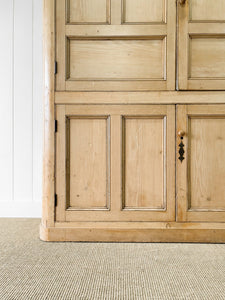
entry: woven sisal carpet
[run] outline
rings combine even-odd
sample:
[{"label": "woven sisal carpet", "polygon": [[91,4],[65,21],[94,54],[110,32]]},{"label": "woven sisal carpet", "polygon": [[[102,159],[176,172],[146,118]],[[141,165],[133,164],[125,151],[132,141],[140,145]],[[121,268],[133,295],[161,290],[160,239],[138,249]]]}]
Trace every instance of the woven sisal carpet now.
[{"label": "woven sisal carpet", "polygon": [[225,300],[225,244],[173,244],[107,243],[47,243],[39,240],[39,219],[0,219],[0,299],[79,299],[91,300],[98,299],[186,299],[214,299]]}]

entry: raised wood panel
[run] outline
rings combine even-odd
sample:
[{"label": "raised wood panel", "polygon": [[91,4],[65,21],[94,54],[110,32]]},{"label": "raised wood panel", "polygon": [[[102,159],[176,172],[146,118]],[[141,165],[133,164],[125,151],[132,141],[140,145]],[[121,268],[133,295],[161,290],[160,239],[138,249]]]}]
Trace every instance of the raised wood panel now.
[{"label": "raised wood panel", "polygon": [[154,209],[159,210],[165,209],[165,198],[166,182],[165,165],[164,165],[166,157],[165,147],[166,129],[166,120],[161,117],[156,118],[146,117],[135,118],[133,117],[123,119],[124,140],[123,143],[123,169],[124,173],[123,178],[123,209]]},{"label": "raised wood panel", "polygon": [[67,139],[66,143],[67,149],[67,208],[80,209],[107,209],[109,206],[109,174],[110,170],[109,163],[108,131],[109,121],[107,117],[103,118],[89,118],[85,116],[81,118],[67,118]]},{"label": "raised wood panel", "polygon": [[165,57],[165,43],[163,39],[148,40],[69,40],[69,74],[68,79],[75,80],[84,79],[88,80],[92,79],[97,80],[106,79],[110,80],[127,79],[163,79],[165,75],[164,73]]},{"label": "raised wood panel", "polygon": [[225,176],[225,116],[221,118],[219,117],[212,118],[208,117],[197,118],[199,117],[189,117],[188,133],[189,145],[188,149],[189,169],[188,179],[189,187],[189,209],[194,210],[202,209],[211,210],[225,210],[225,186],[224,182]]},{"label": "raised wood panel", "polygon": [[69,23],[82,24],[94,24],[98,23],[99,24],[103,23],[104,24],[109,23],[110,19],[110,0],[67,0],[67,20]]},{"label": "raised wood panel", "polygon": [[189,17],[191,21],[198,21],[196,22],[203,21],[208,21],[206,22],[213,21],[225,21],[225,1],[223,0],[218,0],[214,1],[210,0],[189,0],[190,9],[189,13]]},{"label": "raised wood panel", "polygon": [[133,0],[123,0],[123,23],[160,23],[165,22],[166,10],[166,5],[165,0],[137,0],[139,1]]},{"label": "raised wood panel", "polygon": [[189,78],[206,78],[210,79],[215,78],[225,78],[225,61],[224,57],[225,49],[225,37],[190,37],[189,56]]},{"label": "raised wood panel", "polygon": [[225,218],[225,187],[224,183],[225,173],[225,105],[178,105],[177,114],[177,133],[182,129],[185,133],[183,138],[184,150],[184,159],[182,163],[179,159],[179,145],[181,140],[177,134],[177,180],[176,184],[177,188],[177,221],[210,222],[224,222]]}]

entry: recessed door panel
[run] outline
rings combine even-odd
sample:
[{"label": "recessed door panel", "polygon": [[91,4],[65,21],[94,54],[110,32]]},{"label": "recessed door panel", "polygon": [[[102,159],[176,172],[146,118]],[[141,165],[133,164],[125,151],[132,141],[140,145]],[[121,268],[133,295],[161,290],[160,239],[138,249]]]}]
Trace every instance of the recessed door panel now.
[{"label": "recessed door panel", "polygon": [[215,37],[209,37],[205,38],[199,37],[190,37],[189,56],[189,79],[200,78],[214,79],[219,78],[225,78],[225,61],[224,57],[225,49],[225,38]]},{"label": "recessed door panel", "polygon": [[188,151],[189,165],[188,173],[189,191],[189,209],[194,210],[225,210],[225,186],[224,182],[225,176],[225,116],[222,117],[218,116],[207,117],[207,116],[202,117],[195,116],[197,117],[189,117],[188,122],[188,129],[189,147]]},{"label": "recessed door panel", "polygon": [[206,22],[215,21],[225,21],[225,1],[223,0],[218,0],[214,1],[210,0],[189,0],[190,9],[189,13],[189,17],[191,21],[208,21]]},{"label": "recessed door panel", "polygon": [[165,209],[166,174],[166,169],[164,164],[166,160],[166,119],[162,117],[155,118],[147,117],[140,118],[130,117],[123,119],[123,128],[124,132],[123,143],[123,167],[124,171],[123,186],[123,208],[126,209],[157,209],[155,210]]},{"label": "recessed door panel", "polygon": [[165,43],[164,39],[138,40],[114,40],[69,40],[69,80],[100,80],[105,79],[112,80],[121,79],[125,80],[142,79],[163,79],[167,75],[164,74]]},{"label": "recessed door panel", "polygon": [[107,23],[109,22],[110,12],[110,0],[67,0],[67,15],[68,21],[69,23],[82,24],[102,24]]},{"label": "recessed door panel", "polygon": [[110,171],[109,158],[110,158],[108,141],[109,125],[109,121],[107,117],[100,118],[96,117],[90,118],[83,116],[83,117],[67,118],[67,138],[66,142],[67,148],[67,196],[67,209],[70,208],[82,210],[83,209],[109,209],[109,186]]},{"label": "recessed door panel", "polygon": [[[225,186],[224,182],[225,174],[225,105],[186,105],[179,105],[177,112],[177,181],[178,221],[224,222],[225,218]],[[184,132],[184,136],[179,136],[179,132]],[[181,147],[184,152],[182,154]]]},{"label": "recessed door panel", "polygon": [[166,1],[164,0],[156,0],[158,1],[152,0],[123,0],[123,22],[126,23],[160,23],[165,22],[166,8]]}]

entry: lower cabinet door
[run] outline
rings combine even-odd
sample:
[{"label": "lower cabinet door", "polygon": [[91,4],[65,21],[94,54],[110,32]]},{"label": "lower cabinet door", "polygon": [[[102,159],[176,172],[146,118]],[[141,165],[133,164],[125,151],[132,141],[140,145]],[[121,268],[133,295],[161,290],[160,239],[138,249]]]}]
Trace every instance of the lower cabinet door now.
[{"label": "lower cabinet door", "polygon": [[177,221],[210,222],[225,222],[225,105],[178,105],[177,110],[177,202]]},{"label": "lower cabinet door", "polygon": [[56,221],[64,222],[89,221],[175,221],[175,105],[57,105],[56,110],[56,117],[58,121],[58,130],[56,134],[56,191],[58,198],[58,203],[56,207]]}]

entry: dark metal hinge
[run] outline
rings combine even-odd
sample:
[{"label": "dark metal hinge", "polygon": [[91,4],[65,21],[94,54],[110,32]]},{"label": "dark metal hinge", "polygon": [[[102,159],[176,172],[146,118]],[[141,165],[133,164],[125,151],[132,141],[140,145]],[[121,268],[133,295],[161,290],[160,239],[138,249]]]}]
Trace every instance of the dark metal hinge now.
[{"label": "dark metal hinge", "polygon": [[55,132],[59,131],[58,130],[58,122],[59,121],[55,120]]},{"label": "dark metal hinge", "polygon": [[54,74],[57,74],[58,70],[58,65],[57,61],[55,61],[55,65]]},{"label": "dark metal hinge", "polygon": [[55,208],[57,205],[57,194],[55,194],[55,200],[54,198],[55,202]]}]

